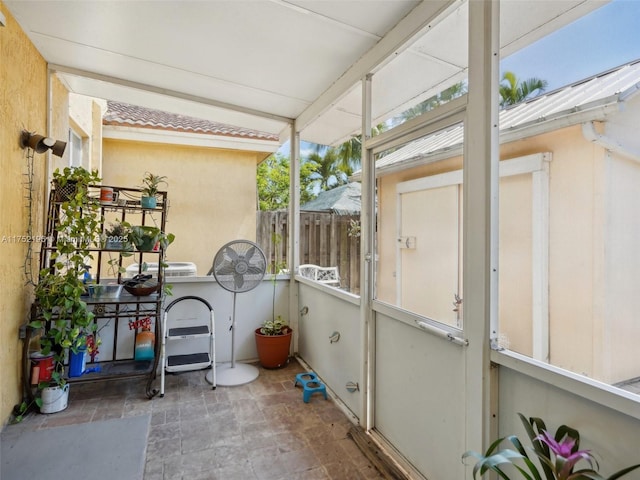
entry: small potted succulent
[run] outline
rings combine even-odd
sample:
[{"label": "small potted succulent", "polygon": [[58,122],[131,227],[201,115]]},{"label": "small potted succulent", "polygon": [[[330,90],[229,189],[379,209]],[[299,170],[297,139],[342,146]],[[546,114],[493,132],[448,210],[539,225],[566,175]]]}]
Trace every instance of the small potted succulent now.
[{"label": "small potted succulent", "polygon": [[167,177],[153,174],[147,171],[142,181],[143,185],[140,187],[142,192],[141,203],[141,207],[151,209],[156,207],[157,203],[157,199],[156,197],[159,191],[159,186],[163,184],[167,186]]},{"label": "small potted succulent", "polygon": [[110,223],[104,232],[104,248],[107,250],[126,250],[129,244],[129,227],[127,223],[119,222]]}]

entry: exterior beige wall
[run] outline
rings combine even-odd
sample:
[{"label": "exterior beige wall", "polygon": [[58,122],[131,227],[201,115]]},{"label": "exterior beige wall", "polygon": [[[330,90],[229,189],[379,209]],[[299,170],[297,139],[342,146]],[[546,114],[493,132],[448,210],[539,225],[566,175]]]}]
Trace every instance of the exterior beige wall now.
[{"label": "exterior beige wall", "polygon": [[[69,138],[69,95],[67,89],[54,74],[51,78],[51,95],[52,99],[50,136],[57,140],[68,142]],[[57,168],[63,168],[69,165],[70,153],[69,145],[67,145],[63,157],[58,157],[54,155],[50,155],[50,164],[49,175]]]},{"label": "exterior beige wall", "polygon": [[[69,104],[68,108],[71,126],[83,139],[83,166],[88,169],[96,169],[101,172],[102,164],[102,117],[106,109],[106,101],[101,99],[96,99],[82,95],[74,94],[69,94]],[[69,163],[69,155],[67,151],[65,155],[66,161],[65,165]]]},{"label": "exterior beige wall", "polygon": [[[606,354],[600,347],[602,337],[598,333],[603,318],[594,311],[595,305],[602,304],[603,292],[601,288],[594,289],[596,279],[600,277],[604,264],[601,247],[604,224],[602,208],[602,197],[595,192],[601,192],[604,151],[583,138],[580,127],[576,126],[505,146],[502,154],[511,157],[531,152],[550,151],[554,155],[550,167],[549,258],[550,360],[552,364],[574,372],[597,378],[596,365],[600,364]],[[611,379],[598,378],[604,381]]]},{"label": "exterior beige wall", "polygon": [[379,257],[377,265],[378,270],[376,279],[377,299],[395,305],[396,297],[396,262],[397,226],[396,195],[396,184],[406,181],[456,170],[462,167],[462,159],[459,157],[384,176],[378,179],[378,236],[377,240]]},{"label": "exterior beige wall", "polygon": [[[640,227],[634,230],[628,224],[628,214],[636,211],[640,200],[634,181],[640,178],[640,166],[635,162],[606,155],[604,149],[584,139],[579,125],[501,146],[501,159],[509,159],[542,152],[551,152],[549,195],[549,305],[550,363],[611,384],[640,375],[636,358],[635,333],[640,333],[635,316],[633,285],[640,265],[640,254],[636,257],[629,256],[634,239],[640,237]],[[531,236],[530,225],[517,224],[511,227],[502,225],[500,236],[503,246],[509,241],[509,259],[501,257],[501,278],[513,279],[500,285],[500,305],[501,329],[510,343],[509,348],[531,356],[531,297],[520,293],[531,291],[531,265],[530,248],[525,247]],[[400,182],[461,168],[461,159],[455,158],[379,178],[379,257],[377,285],[378,299],[394,304],[396,297],[395,259],[397,230],[396,185]],[[530,197],[522,196],[500,213],[517,220],[514,209],[531,210]],[[522,189],[511,183],[529,181],[518,176],[502,180],[500,187]],[[620,250],[621,240],[628,244],[624,250]],[[511,258],[521,249],[521,258]],[[611,233],[612,225],[616,225],[616,233]]]},{"label": "exterior beige wall", "polygon": [[[21,400],[21,364],[22,342],[18,337],[19,326],[26,322],[32,289],[24,284],[26,280],[23,268],[28,244],[16,236],[26,235],[28,228],[24,183],[27,170],[26,151],[19,147],[19,134],[24,129],[46,134],[47,93],[47,65],[1,1],[0,9],[6,18],[6,26],[0,29],[0,102],[2,106],[2,121],[0,125],[0,156],[1,162],[0,189],[0,294],[0,422],[7,423],[13,406]],[[34,224],[33,235],[41,235],[45,156],[36,154],[34,164],[33,218]]]},{"label": "exterior beige wall", "polygon": [[522,174],[500,178],[499,247],[499,258],[498,262],[500,270],[499,295],[500,343],[505,347],[529,356],[533,356],[532,330],[533,305],[532,250],[532,174]]},{"label": "exterior beige wall", "polygon": [[247,152],[105,139],[103,143],[103,183],[123,187],[135,187],[140,185],[143,175],[147,171],[168,177],[168,189],[169,207],[167,231],[176,234],[176,240],[168,249],[167,261],[195,262],[198,275],[206,275],[219,248],[226,243],[235,239],[255,240],[256,222],[256,166],[259,155],[255,152]]}]

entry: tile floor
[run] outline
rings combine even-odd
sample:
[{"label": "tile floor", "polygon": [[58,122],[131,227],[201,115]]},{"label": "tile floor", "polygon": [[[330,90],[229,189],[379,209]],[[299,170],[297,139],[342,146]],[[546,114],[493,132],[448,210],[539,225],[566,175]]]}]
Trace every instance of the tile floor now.
[{"label": "tile floor", "polygon": [[313,394],[309,403],[303,403],[301,387],[294,387],[295,375],[305,370],[293,359],[285,368],[277,370],[260,370],[260,377],[250,384],[236,387],[218,387],[215,391],[205,380],[205,371],[171,374],[166,377],[165,396],[148,400],[144,393],[146,380],[134,379],[71,385],[69,406],[65,411],[51,415],[31,414],[20,424],[5,428],[37,429],[151,413],[151,424],[147,447],[144,480],[315,480],[325,479],[350,480],[383,478],[362,453],[347,434],[352,424],[331,399],[325,401],[321,394]]}]

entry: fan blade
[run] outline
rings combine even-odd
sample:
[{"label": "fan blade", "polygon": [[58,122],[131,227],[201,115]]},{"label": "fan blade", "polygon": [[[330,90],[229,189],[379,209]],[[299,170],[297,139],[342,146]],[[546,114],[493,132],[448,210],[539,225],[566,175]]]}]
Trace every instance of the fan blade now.
[{"label": "fan blade", "polygon": [[225,260],[216,267],[215,272],[216,274],[221,275],[231,275],[235,273],[235,268],[233,263],[227,260]]},{"label": "fan blade", "polygon": [[241,274],[234,274],[234,280],[236,289],[237,288],[242,288],[242,287],[244,284],[244,276]]},{"label": "fan blade", "polygon": [[265,268],[263,268],[259,266],[249,266],[247,270],[247,274],[257,275],[261,275],[264,269]]},{"label": "fan blade", "polygon": [[237,261],[239,257],[237,253],[233,248],[229,247],[228,246],[225,250],[225,255],[227,255],[231,261]]}]

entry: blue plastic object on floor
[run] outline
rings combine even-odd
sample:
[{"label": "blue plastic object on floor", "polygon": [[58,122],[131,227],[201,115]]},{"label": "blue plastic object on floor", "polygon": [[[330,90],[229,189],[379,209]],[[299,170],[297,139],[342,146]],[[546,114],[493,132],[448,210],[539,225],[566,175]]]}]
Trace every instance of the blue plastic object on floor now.
[{"label": "blue plastic object on floor", "polygon": [[303,388],[303,401],[308,404],[312,394],[317,392],[322,393],[326,401],[327,397],[326,386],[320,381],[315,373],[311,372],[307,372],[305,373],[301,373],[296,375],[296,380],[294,386],[297,386],[299,382]]}]

